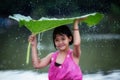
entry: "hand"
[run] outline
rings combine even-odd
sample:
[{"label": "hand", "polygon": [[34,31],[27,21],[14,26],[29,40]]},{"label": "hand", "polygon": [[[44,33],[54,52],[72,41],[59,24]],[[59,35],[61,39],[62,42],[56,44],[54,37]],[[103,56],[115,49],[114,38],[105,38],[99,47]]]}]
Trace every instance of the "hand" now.
[{"label": "hand", "polygon": [[33,46],[37,46],[37,42],[36,35],[33,35],[33,34],[29,36],[28,40],[31,44]]},{"label": "hand", "polygon": [[74,21],[74,25],[78,25],[80,21],[79,19],[75,19]]},{"label": "hand", "polygon": [[74,20],[74,24],[77,24],[77,26],[80,22],[81,21],[85,20],[87,18],[85,17],[83,18],[79,18]]}]

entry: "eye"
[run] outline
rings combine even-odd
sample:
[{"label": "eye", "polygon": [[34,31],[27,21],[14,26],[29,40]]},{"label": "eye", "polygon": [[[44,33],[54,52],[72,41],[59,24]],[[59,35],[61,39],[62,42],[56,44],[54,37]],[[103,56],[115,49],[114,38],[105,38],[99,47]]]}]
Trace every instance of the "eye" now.
[{"label": "eye", "polygon": [[62,40],[65,40],[64,36],[63,38],[62,36]]},{"label": "eye", "polygon": [[55,39],[56,43],[58,40],[59,39]]}]

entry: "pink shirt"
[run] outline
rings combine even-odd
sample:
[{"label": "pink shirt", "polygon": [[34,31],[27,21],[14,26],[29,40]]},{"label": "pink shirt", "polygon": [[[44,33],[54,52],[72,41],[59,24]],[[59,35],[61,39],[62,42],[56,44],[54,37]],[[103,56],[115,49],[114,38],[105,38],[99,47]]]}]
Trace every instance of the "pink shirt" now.
[{"label": "pink shirt", "polygon": [[53,54],[51,60],[49,71],[49,80],[82,80],[82,73],[80,68],[79,65],[78,65],[73,61],[72,54],[73,53],[72,50],[69,50],[65,59],[63,63],[64,64],[62,64],[59,66],[55,66],[56,59],[58,54],[60,53],[57,51],[54,53]]}]

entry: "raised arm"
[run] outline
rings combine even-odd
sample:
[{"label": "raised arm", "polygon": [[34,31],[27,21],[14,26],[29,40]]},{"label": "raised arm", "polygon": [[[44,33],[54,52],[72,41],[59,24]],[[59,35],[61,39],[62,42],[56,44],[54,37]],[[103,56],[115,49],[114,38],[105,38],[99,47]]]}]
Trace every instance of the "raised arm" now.
[{"label": "raised arm", "polygon": [[73,30],[73,42],[74,40],[73,44],[73,48],[74,46],[73,51],[73,55],[77,58],[79,59],[80,57],[81,51],[80,47],[81,41],[79,30],[79,26],[78,25],[80,21],[81,20],[77,19],[74,21]]},{"label": "raised arm", "polygon": [[74,46],[73,53],[74,56],[77,60],[78,63],[80,58],[81,52],[81,46],[80,48],[81,44],[81,40],[79,26],[78,25],[81,21],[86,19],[86,17],[78,19],[77,18],[74,22],[73,29],[73,42],[74,40],[73,45]]},{"label": "raised arm", "polygon": [[50,61],[52,54],[50,54],[45,57],[41,59],[39,58],[37,50],[37,40],[35,35],[30,35],[28,41],[29,39],[30,44],[31,42],[32,54],[32,59],[33,67],[38,69],[41,68],[45,67],[46,66],[50,63]]}]

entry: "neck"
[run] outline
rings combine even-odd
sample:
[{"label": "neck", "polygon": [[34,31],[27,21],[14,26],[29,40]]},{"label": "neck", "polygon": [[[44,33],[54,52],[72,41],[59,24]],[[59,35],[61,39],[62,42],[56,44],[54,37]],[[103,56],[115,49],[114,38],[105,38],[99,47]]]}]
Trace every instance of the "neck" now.
[{"label": "neck", "polygon": [[70,49],[71,48],[68,48],[64,50],[60,50],[58,51],[62,54],[66,54]]}]

